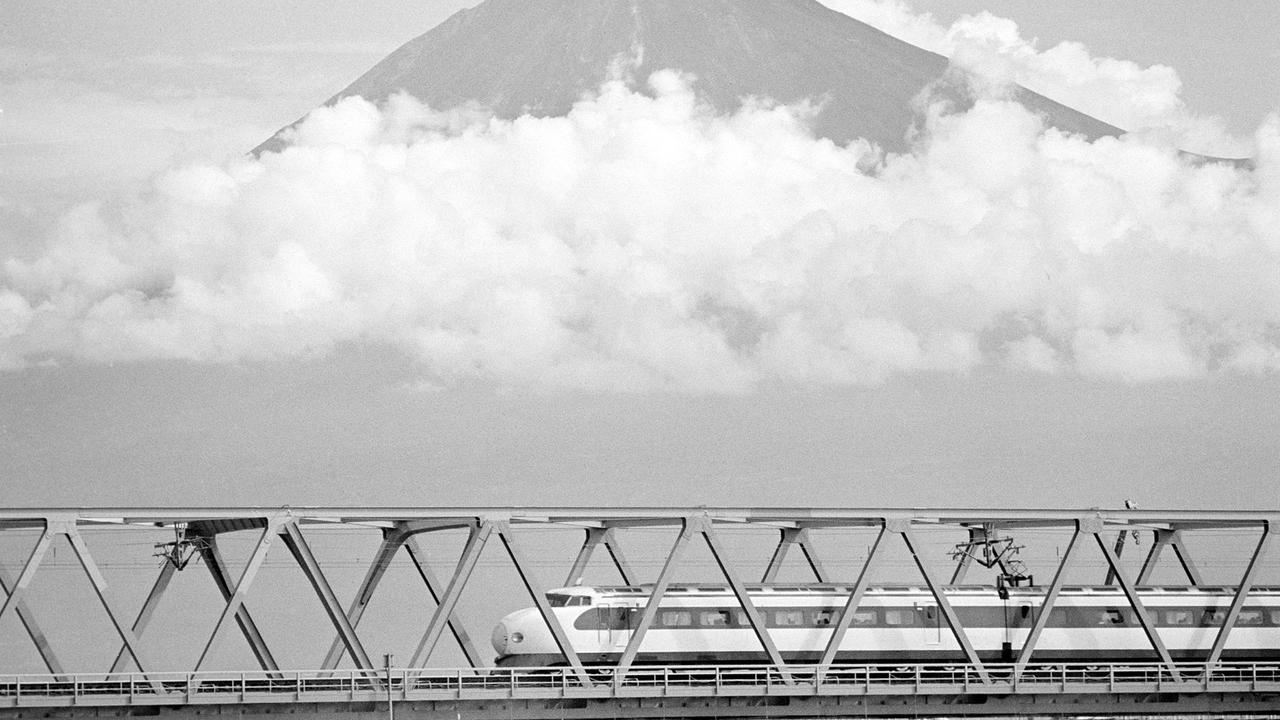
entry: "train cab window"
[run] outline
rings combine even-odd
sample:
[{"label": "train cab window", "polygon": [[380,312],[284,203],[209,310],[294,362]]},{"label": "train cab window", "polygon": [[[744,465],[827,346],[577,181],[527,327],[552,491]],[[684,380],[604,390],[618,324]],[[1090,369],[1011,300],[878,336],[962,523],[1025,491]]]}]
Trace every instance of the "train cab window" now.
[{"label": "train cab window", "polygon": [[661,627],[687,627],[692,626],[692,612],[684,610],[665,610],[660,613]]},{"label": "train cab window", "polygon": [[830,609],[821,609],[812,612],[812,619],[810,625],[818,627],[826,627],[832,625],[834,621],[834,611]]},{"label": "train cab window", "polygon": [[1192,610],[1180,609],[1163,610],[1163,619],[1165,625],[1174,626],[1193,626],[1195,623],[1195,617]]},{"label": "train cab window", "polygon": [[722,627],[730,625],[730,611],[726,610],[712,610],[698,612],[699,625],[705,627]]},{"label": "train cab window", "polygon": [[569,606],[591,606],[591,598],[588,596],[583,596],[579,595],[577,596],[570,596],[566,604]]},{"label": "train cab window", "polygon": [[877,625],[877,615],[875,610],[867,610],[865,611],[858,611],[854,613],[852,620],[851,625],[855,627],[868,627]]},{"label": "train cab window", "polygon": [[580,614],[574,621],[574,627],[579,630],[621,630],[630,629],[632,608],[620,607],[597,607]]},{"label": "train cab window", "polygon": [[778,627],[799,627],[805,624],[804,612],[800,610],[783,609],[785,610],[776,610],[773,612],[774,620],[774,625]]},{"label": "train cab window", "polygon": [[571,598],[570,595],[558,593],[547,593],[546,596],[549,606],[554,607],[563,607],[568,605]]},{"label": "train cab window", "polygon": [[914,608],[904,608],[902,609],[887,609],[883,611],[885,625],[892,627],[912,626],[916,624],[916,612]]},{"label": "train cab window", "polygon": [[1264,624],[1264,618],[1261,610],[1241,610],[1237,617],[1236,626],[1260,626]]}]

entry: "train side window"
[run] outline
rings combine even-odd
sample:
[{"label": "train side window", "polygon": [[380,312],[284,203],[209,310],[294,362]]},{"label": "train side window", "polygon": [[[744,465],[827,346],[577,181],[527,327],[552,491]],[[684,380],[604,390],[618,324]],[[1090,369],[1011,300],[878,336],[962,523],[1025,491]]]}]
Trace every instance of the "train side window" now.
[{"label": "train side window", "polygon": [[603,608],[596,610],[602,613],[607,612],[609,617],[609,628],[616,630],[625,630],[630,628],[631,623],[632,609],[624,607],[607,608]]},{"label": "train side window", "polygon": [[1241,610],[1237,616],[1236,625],[1241,626],[1260,626],[1264,624],[1263,614],[1261,610]]},{"label": "train side window", "polygon": [[866,610],[864,611],[858,611],[854,613],[851,624],[853,626],[864,627],[875,626],[877,623],[877,615],[875,610]]},{"label": "train side window", "polygon": [[1195,624],[1195,620],[1193,611],[1184,609],[1172,609],[1163,611],[1164,624],[1171,626],[1191,626]]},{"label": "train side window", "polygon": [[566,605],[573,606],[591,606],[591,598],[588,596],[572,596]]},{"label": "train side window", "polygon": [[775,626],[782,627],[796,627],[805,625],[804,612],[800,610],[776,610],[774,613]]},{"label": "train side window", "polygon": [[1207,608],[1202,611],[1200,627],[1214,627],[1222,625],[1226,614],[1219,608]]},{"label": "train side window", "polygon": [[1126,625],[1126,617],[1124,611],[1116,608],[1107,608],[1102,611],[1096,624],[1101,625]]},{"label": "train side window", "polygon": [[893,627],[912,626],[916,624],[916,613],[914,608],[908,609],[888,609],[884,610],[884,620],[886,625]]},{"label": "train side window", "polygon": [[722,627],[730,625],[730,611],[726,610],[712,610],[699,612],[699,625],[705,627]]},{"label": "train side window", "polygon": [[830,609],[822,609],[813,612],[811,625],[818,627],[825,627],[833,624],[834,611]]},{"label": "train side window", "polygon": [[669,610],[661,612],[661,623],[662,627],[688,627],[692,625],[692,615],[691,611],[679,610]]},{"label": "train side window", "polygon": [[1270,609],[1269,612],[1270,624],[1274,626],[1280,626],[1280,609]]}]

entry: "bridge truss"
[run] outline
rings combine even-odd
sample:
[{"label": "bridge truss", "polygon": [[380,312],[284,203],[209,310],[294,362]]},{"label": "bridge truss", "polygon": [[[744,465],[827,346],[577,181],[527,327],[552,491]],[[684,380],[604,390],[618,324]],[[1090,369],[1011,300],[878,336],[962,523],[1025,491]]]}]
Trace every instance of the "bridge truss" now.
[{"label": "bridge truss", "polygon": [[[1109,510],[949,510],[756,508],[124,508],[0,510],[0,540],[16,532],[35,537],[34,547],[16,555],[0,546],[0,628],[15,615],[48,674],[0,677],[0,710],[64,704],[81,708],[162,704],[183,707],[209,702],[274,707],[281,687],[298,702],[364,703],[367,693],[386,693],[387,701],[422,702],[427,715],[458,701],[473,710],[495,700],[535,703],[552,714],[571,708],[565,702],[609,700],[616,711],[633,707],[671,715],[673,698],[709,697],[706,715],[752,698],[784,698],[797,714],[824,715],[824,697],[834,713],[849,713],[850,702],[889,707],[952,706],[1008,707],[990,698],[1056,698],[1034,712],[1112,697],[1109,707],[1126,707],[1142,698],[1234,698],[1241,712],[1267,710],[1280,687],[1274,666],[1236,667],[1222,676],[1222,653],[1271,549],[1277,512]],[[1001,557],[962,551],[948,568],[921,543],[921,533],[942,529],[961,535],[960,547],[985,547],[999,535],[1052,528],[1067,536],[1028,636],[1009,663],[987,664],[976,652],[945,588],[964,582],[976,560],[1009,575]],[[673,690],[670,673],[656,684],[651,667],[634,664],[661,601],[674,584],[691,545],[709,550],[720,582],[731,589],[771,665],[726,676],[718,669],[709,676],[674,669],[681,689]],[[968,660],[961,681],[934,682],[925,668],[906,680],[835,663],[836,651],[891,545],[906,551],[919,584],[931,593],[949,633]],[[1106,566],[1106,582],[1121,588],[1150,645],[1150,662],[1109,667],[1077,682],[1066,676],[1066,665],[1046,666],[1036,663],[1037,642],[1071,570],[1092,545]],[[1230,582],[1234,598],[1202,664],[1174,662],[1139,594],[1163,559],[1171,556],[1188,586],[1205,584],[1184,540],[1193,533],[1223,531],[1252,537],[1241,577]],[[498,546],[550,630],[564,660],[564,669],[533,672],[495,671],[469,632],[458,606],[485,549]],[[616,667],[598,668],[581,661],[547,602],[546,589],[580,583],[595,554],[603,554],[624,583],[653,586]],[[70,670],[44,630],[39,609],[27,602],[28,590],[56,541],[68,543],[120,645],[108,667]],[[316,671],[281,667],[246,600],[266,559],[279,544],[301,571],[330,623],[333,642]],[[848,593],[817,666],[788,665],[750,597],[752,582],[774,583],[793,551],[816,582],[843,585]],[[197,557],[217,587],[216,620],[192,666],[176,670],[151,660],[145,633],[176,573]],[[358,629],[393,559],[406,555],[436,606],[428,619],[403,622],[418,639],[408,663],[394,673],[376,663]],[[162,546],[163,562],[140,607],[126,615],[84,537],[87,529],[173,530],[175,540]],[[317,528],[376,529],[381,537],[353,597],[343,601],[308,538]],[[524,540],[527,528],[575,528],[583,539],[562,584],[544,585]],[[848,577],[834,577],[819,548],[824,531],[863,530],[873,539]],[[640,577],[624,552],[628,531],[668,529],[673,538],[655,578]],[[206,665],[217,637],[233,623],[247,642],[257,666],[236,675],[210,675]],[[778,538],[762,574],[750,577],[728,551],[737,530],[770,529]],[[444,531],[464,532],[467,538],[446,579],[432,571],[421,538]],[[430,662],[445,632],[452,636],[469,667],[466,672],[437,674]],[[1151,537],[1150,547],[1137,573],[1126,571],[1119,556],[1125,535]],[[253,548],[239,573],[227,563],[219,541],[233,535],[254,537]],[[756,703],[781,715],[778,701]],[[535,717],[541,712],[527,704],[519,712]]]}]

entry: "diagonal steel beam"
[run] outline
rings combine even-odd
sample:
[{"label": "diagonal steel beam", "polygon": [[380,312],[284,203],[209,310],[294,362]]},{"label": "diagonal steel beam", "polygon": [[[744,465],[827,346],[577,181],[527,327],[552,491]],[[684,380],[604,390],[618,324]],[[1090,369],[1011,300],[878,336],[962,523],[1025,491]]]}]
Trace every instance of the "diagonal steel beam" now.
[{"label": "diagonal steel beam", "polygon": [[1155,541],[1151,549],[1148,553],[1136,581],[1137,586],[1149,584],[1151,576],[1163,553],[1166,548],[1172,549],[1189,583],[1193,586],[1199,586],[1203,584],[1199,571],[1183,544],[1181,532],[1176,529],[1157,529],[1155,533]]},{"label": "diagonal steel beam", "polygon": [[612,560],[614,565],[620,576],[623,584],[629,586],[635,584],[636,577],[622,551],[614,528],[606,528],[604,536],[602,541]]},{"label": "diagonal steel beam", "polygon": [[974,667],[982,682],[988,685],[991,681],[989,675],[963,628],[955,611],[947,599],[943,588],[936,580],[921,556],[918,548],[918,544],[914,539],[909,520],[887,524],[888,529],[900,535],[944,616],[955,639],[962,649],[970,664]]},{"label": "diagonal steel beam", "polygon": [[711,522],[705,519],[698,519],[698,530],[703,536],[717,565],[732,589],[754,632],[769,658],[771,663],[778,668],[787,684],[794,685],[795,681],[770,634],[766,623],[750,598],[749,594],[734,568],[712,527]]},{"label": "diagonal steel beam", "polygon": [[[1130,531],[1122,528],[1119,532],[1113,548],[1114,555],[1118,560],[1122,555]],[[1118,573],[1117,566],[1109,566],[1103,585],[1109,586],[1116,583]]]},{"label": "diagonal steel beam", "polygon": [[1058,597],[1065,583],[1066,573],[1073,557],[1082,533],[1081,524],[1077,522],[1072,536],[1067,545],[1051,583],[1017,659],[1014,670],[1014,681],[1019,678],[1030,661],[1042,632],[1046,626]]},{"label": "diagonal steel beam", "polygon": [[283,524],[280,535],[322,603],[325,611],[357,668],[363,670],[373,670],[373,665],[362,644],[331,586],[305,537],[294,520]]},{"label": "diagonal steel beam", "polygon": [[[93,559],[85,542],[72,521],[61,531],[66,537],[71,545],[80,565],[87,575],[101,605],[139,671],[145,673],[148,664],[144,663],[138,641],[131,630],[123,624],[108,598],[106,581]],[[160,693],[164,692],[163,686],[157,680],[150,680],[151,685]]]},{"label": "diagonal steel beam", "polygon": [[[200,548],[200,553],[225,603],[230,603],[234,597],[235,585],[224,558],[220,552],[217,535],[211,534],[198,536],[203,542]],[[237,625],[262,669],[269,671],[278,671],[279,667],[257,626],[248,608],[242,602],[237,604],[234,613]]]},{"label": "diagonal steel beam", "polygon": [[[385,529],[378,549],[346,613],[348,620],[353,627],[358,626],[376,588],[385,574],[395,554],[408,536],[396,530]],[[346,648],[340,634],[334,638],[320,668],[326,670],[336,669]]]},{"label": "diagonal steel beam", "polygon": [[580,585],[590,560],[596,548],[602,543],[606,529],[601,527],[592,527],[585,530],[585,538],[565,581],[565,586],[571,586]]},{"label": "diagonal steel beam", "polygon": [[667,557],[637,622],[630,639],[616,667],[615,682],[621,682],[632,664],[650,627],[682,556],[695,532],[695,520],[690,518],[683,521],[680,533]]},{"label": "diagonal steel beam", "polygon": [[820,583],[826,583],[831,582],[830,578],[820,560],[813,543],[812,538],[808,529],[803,529],[800,537],[797,543],[810,568],[814,574],[816,580]]},{"label": "diagonal steel beam", "polygon": [[[51,674],[62,675],[64,671],[51,646],[26,602],[20,598],[14,603],[15,611],[20,621],[36,648],[44,664]],[[0,563],[0,588],[7,596],[16,585],[15,579],[11,576],[4,566]]]},{"label": "diagonal steel beam", "polygon": [[1219,661],[1228,638],[1251,589],[1257,572],[1272,543],[1272,535],[1269,523],[1265,523],[1257,545],[1234,596],[1232,603],[1212,646],[1206,662],[1211,665]]},{"label": "diagonal steel beam", "polygon": [[780,533],[780,539],[762,577],[761,582],[766,584],[776,582],[777,575],[784,563],[791,547],[799,547],[816,579],[820,583],[828,582],[825,570],[812,545],[812,541],[807,528],[781,528]]},{"label": "diagonal steel beam", "polygon": [[[959,559],[950,579],[949,584],[954,585],[962,584],[973,562],[973,555],[969,552],[965,552]],[[977,527],[968,527],[969,542],[972,543],[985,538],[986,534],[985,528]]]},{"label": "diagonal steel beam", "polygon": [[409,668],[421,667],[430,656],[449,618],[453,616],[455,608],[463,590],[469,580],[482,551],[494,529],[494,524],[488,520],[472,528],[454,573],[450,580],[443,597],[437,607],[410,661]]},{"label": "diagonal steel beam", "polygon": [[[164,593],[176,571],[176,567],[166,560],[161,567],[160,572],[134,622],[131,629],[135,636],[141,637],[153,614],[161,597]],[[110,668],[111,673],[123,672],[127,667],[129,659],[127,648],[122,646],[118,652]]]},{"label": "diagonal steel beam", "polygon": [[[276,523],[273,519],[267,523],[238,581],[228,597],[225,605],[196,663],[194,671],[199,671],[206,660],[219,633],[229,617],[234,616],[240,621],[245,596],[264,561],[277,532]],[[264,669],[274,670],[278,669],[270,655],[265,643],[257,636],[261,646],[253,648],[261,663],[268,661],[272,664]],[[209,554],[217,555],[216,550]],[[246,639],[250,635],[246,631]],[[224,572],[226,566],[221,566]],[[241,629],[246,627],[243,623]]]},{"label": "diagonal steel beam", "polygon": [[504,547],[522,582],[551,633],[557,646],[582,685],[586,687],[592,687],[592,683],[580,658],[573,647],[562,625],[547,601],[545,591],[530,573],[530,564],[515,541],[510,528],[506,522],[498,522],[495,529]]},{"label": "diagonal steel beam", "polygon": [[[432,599],[438,606],[441,601],[443,587],[426,561],[426,555],[418,543],[416,535],[412,534],[405,539],[405,550],[409,555],[420,577],[423,581]],[[480,668],[488,664],[473,642],[456,612],[449,614],[446,624],[472,668]]]},{"label": "diagonal steel beam", "polygon": [[7,596],[3,604],[0,604],[0,620],[2,620],[11,608],[15,608],[21,602],[52,541],[54,533],[51,528],[47,525],[34,547],[16,581],[8,592]]},{"label": "diagonal steel beam", "polygon": [[1151,576],[1158,563],[1164,549],[1170,545],[1175,532],[1158,528],[1154,533],[1155,539],[1151,548],[1148,552],[1135,582],[1139,586],[1149,584]]},{"label": "diagonal steel beam", "polygon": [[590,560],[597,548],[603,545],[608,552],[612,561],[620,576],[624,585],[632,585],[634,576],[622,552],[617,540],[614,528],[608,527],[592,527],[586,529],[586,536],[572,567],[565,581],[566,586],[580,585]]},{"label": "diagonal steel beam", "polygon": [[1092,534],[1097,544],[1104,555],[1110,568],[1127,598],[1152,646],[1167,667],[1176,683],[1181,681],[1181,676],[1168,651],[1157,631],[1153,621],[1137,593],[1135,587],[1125,575],[1119,563],[1119,559],[1099,531]]},{"label": "diagonal steel beam", "polygon": [[779,571],[784,564],[789,551],[796,541],[795,537],[798,533],[798,528],[781,528],[780,533],[780,538],[761,579],[761,583],[770,584],[775,582]]},{"label": "diagonal steel beam", "polygon": [[852,623],[855,614],[870,583],[871,572],[878,557],[882,541],[887,531],[883,524],[868,552],[867,557],[843,608],[820,661],[819,680],[824,673],[824,669],[835,662],[839,648]]},{"label": "diagonal steel beam", "polygon": [[1178,560],[1191,585],[1196,586],[1200,586],[1204,585],[1203,579],[1197,566],[1183,544],[1180,533],[1175,532],[1171,538],[1170,542],[1170,546]]},{"label": "diagonal steel beam", "polygon": [[[395,555],[402,547],[406,551],[435,604],[440,605],[443,587],[427,562],[425,553],[417,542],[416,536],[423,532],[470,527],[466,524],[453,523],[446,526],[402,522],[391,528],[384,529],[380,546],[347,612],[348,617],[353,627],[358,627],[364,613]],[[453,613],[448,618],[447,625],[472,668],[482,667],[487,663],[471,639],[457,614]],[[322,664],[322,669],[331,670],[336,668],[344,653],[344,643],[340,636],[334,639]]]}]

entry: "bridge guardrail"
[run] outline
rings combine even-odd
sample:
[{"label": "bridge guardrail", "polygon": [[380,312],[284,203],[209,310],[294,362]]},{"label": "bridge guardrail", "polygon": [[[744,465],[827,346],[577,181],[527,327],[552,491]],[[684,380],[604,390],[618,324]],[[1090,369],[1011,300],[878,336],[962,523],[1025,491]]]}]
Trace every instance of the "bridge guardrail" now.
[{"label": "bridge guardrail", "polygon": [[792,695],[1043,694],[1137,693],[1170,690],[1182,692],[1280,692],[1280,663],[1177,663],[1178,678],[1162,663],[1091,664],[1087,663],[1030,664],[1019,675],[1013,665],[986,665],[990,683],[984,683],[976,669],[967,665],[789,665],[784,669],[774,666],[636,666],[621,675],[612,667],[588,667],[589,687],[569,668],[425,669],[225,672],[38,675],[0,675],[0,707],[151,704],[236,704],[297,702],[386,701],[389,692],[392,701],[567,697],[722,696],[774,694]]}]

